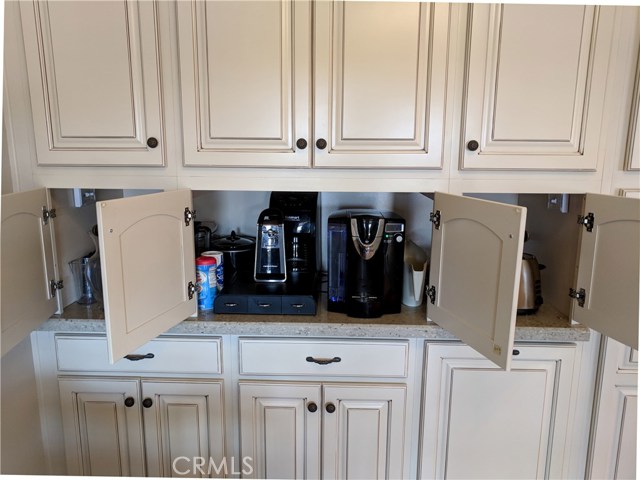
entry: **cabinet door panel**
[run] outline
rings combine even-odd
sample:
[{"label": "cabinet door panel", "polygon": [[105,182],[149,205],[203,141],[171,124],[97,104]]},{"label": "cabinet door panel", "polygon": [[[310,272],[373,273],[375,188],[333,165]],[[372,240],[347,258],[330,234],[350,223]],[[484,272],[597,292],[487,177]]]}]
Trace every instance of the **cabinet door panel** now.
[{"label": "cabinet door panel", "polygon": [[521,354],[514,360],[510,372],[502,371],[465,345],[432,345],[427,346],[427,368],[424,395],[426,408],[423,427],[423,446],[420,478],[507,478],[512,479],[561,478],[563,470],[563,453],[569,421],[571,379],[576,346],[534,347],[517,347]]},{"label": "cabinet door panel", "polygon": [[573,312],[573,319],[633,348],[638,350],[638,325],[640,321],[639,306],[640,260],[640,199],[591,194],[586,194],[584,214],[594,213],[593,232],[582,231],[581,238],[577,282],[577,288],[586,290],[586,298],[583,308],[574,301]]},{"label": "cabinet door panel", "polygon": [[503,368],[509,368],[513,344],[526,215],[526,208],[436,192],[433,211],[440,212],[440,227],[433,227],[430,284],[436,291],[435,302],[427,303],[427,317],[453,333],[460,339]]},{"label": "cabinet door panel", "polygon": [[[223,388],[222,381],[201,383],[173,382],[158,382],[142,381],[142,399],[152,399],[154,405],[143,409],[147,455],[148,475],[155,477],[163,477],[181,475],[222,477],[226,475],[224,459],[225,453],[223,409]],[[201,471],[194,471],[193,458],[205,458],[205,464],[201,466]]]},{"label": "cabinet door panel", "polygon": [[104,303],[110,361],[114,362],[196,312],[196,299],[188,297],[188,282],[195,282],[193,223],[185,224],[185,208],[192,210],[191,192],[187,190],[174,191],[102,202],[97,205]]},{"label": "cabinet door panel", "polygon": [[309,149],[297,149],[295,143],[298,138],[308,139],[310,59],[310,9],[308,1],[283,0],[271,2],[186,1],[178,3],[183,105],[183,116],[186,165],[200,166],[215,165],[240,166],[308,166]]},{"label": "cabinet door panel", "polygon": [[2,269],[1,302],[2,356],[6,353],[55,312],[57,308],[57,298],[50,290],[50,281],[56,280],[52,225],[52,221],[44,222],[43,217],[43,208],[51,208],[46,188],[33,191],[2,195],[2,232],[1,247]]},{"label": "cabinet door panel", "polygon": [[472,5],[469,10],[471,31],[467,55],[465,129],[463,143],[473,140],[479,141],[479,149],[471,151],[461,145],[462,169],[502,169],[595,170],[597,166],[605,87],[612,31],[613,12],[595,6],[565,5],[501,5]]},{"label": "cabinet door panel", "polygon": [[314,165],[324,167],[404,167],[441,168],[446,88],[446,62],[448,49],[449,5],[405,2],[328,2],[316,2],[315,83],[315,139],[327,139],[328,145],[324,150],[316,147]]},{"label": "cabinet door panel", "polygon": [[[240,414],[241,456],[253,459],[253,474],[248,474],[247,478],[320,478],[320,428],[322,413],[320,384],[281,384],[265,382],[256,383],[240,382],[239,386],[240,398]],[[308,406],[313,402],[318,408],[315,412],[307,411]]]},{"label": "cabinet door panel", "polygon": [[[127,476],[144,476],[144,450],[138,390],[138,382],[133,380],[78,379],[59,379],[68,473],[72,475]],[[127,407],[124,403],[128,397],[134,400],[133,406]]]},{"label": "cabinet door panel", "polygon": [[331,404],[336,406],[335,412],[324,411],[323,470],[323,478],[328,479],[361,478],[371,479],[403,478],[403,470],[406,388],[399,385],[366,385],[360,386],[324,385],[324,406]]},{"label": "cabinet door panel", "polygon": [[[116,1],[77,2],[73,1],[46,2],[22,2],[23,25],[39,164],[51,165],[164,165],[164,151],[162,128],[162,103],[157,35],[158,24],[155,2]],[[146,142],[149,137],[160,139],[159,148],[148,148]]]}]

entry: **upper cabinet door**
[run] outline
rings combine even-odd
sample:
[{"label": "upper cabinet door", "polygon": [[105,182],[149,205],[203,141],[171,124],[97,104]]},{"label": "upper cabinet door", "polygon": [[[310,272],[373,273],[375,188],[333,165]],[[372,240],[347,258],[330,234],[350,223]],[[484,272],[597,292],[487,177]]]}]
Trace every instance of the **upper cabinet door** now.
[{"label": "upper cabinet door", "polygon": [[97,204],[104,305],[110,361],[114,362],[197,312],[195,294],[190,293],[189,284],[195,285],[195,271],[193,229],[193,221],[185,221],[186,209],[192,210],[191,192],[187,189],[102,202]]},{"label": "upper cabinet door", "polygon": [[163,109],[159,64],[157,4],[151,1],[104,0],[87,2],[73,1],[43,1],[21,2],[21,10],[38,160],[39,165],[146,165],[163,166],[165,159],[162,113]]},{"label": "upper cabinet door", "polygon": [[420,168],[442,168],[450,5],[413,2],[365,2],[321,1],[315,3],[315,125],[314,165],[319,167]]},{"label": "upper cabinet door", "polygon": [[577,291],[578,297],[573,306],[573,319],[634,349],[638,349],[639,300],[640,266],[640,199],[588,194],[585,201],[584,212],[587,222],[581,236],[577,281]]},{"label": "upper cabinet door", "polygon": [[182,96],[185,166],[277,166],[304,167],[310,165],[309,129],[310,101],[310,64],[311,18],[309,0],[280,0],[276,1],[182,1],[178,2],[179,46]]},{"label": "upper cabinet door", "polygon": [[456,335],[461,340],[504,369],[509,370],[513,346],[526,217],[526,208],[465,197],[436,193],[434,200],[434,223],[432,237],[430,286],[435,289],[435,296],[428,300],[427,317]]},{"label": "upper cabinet door", "polygon": [[634,83],[634,87],[632,99],[631,111],[629,121],[629,128],[627,137],[627,141],[625,163],[625,170],[633,171],[640,170],[640,122],[638,118],[640,111],[640,58],[638,58]]},{"label": "upper cabinet door", "polygon": [[32,191],[3,195],[1,199],[2,205],[1,250],[2,265],[1,274],[1,355],[5,354],[53,314],[58,306],[55,291],[51,287],[51,283],[56,281],[52,220],[43,218],[43,210],[50,210],[50,204],[46,188]]},{"label": "upper cabinet door", "polygon": [[520,5],[516,4],[482,5],[474,4],[469,7],[469,24],[465,86],[466,104],[461,142],[461,169],[597,170],[600,142],[604,99],[613,28],[613,9],[579,5]]}]

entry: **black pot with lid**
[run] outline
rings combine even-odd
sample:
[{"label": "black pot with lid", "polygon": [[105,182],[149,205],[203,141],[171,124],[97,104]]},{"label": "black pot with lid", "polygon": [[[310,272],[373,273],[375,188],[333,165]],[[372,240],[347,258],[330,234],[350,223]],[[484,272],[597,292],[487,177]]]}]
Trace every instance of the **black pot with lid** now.
[{"label": "black pot with lid", "polygon": [[254,268],[256,241],[255,237],[239,234],[232,230],[231,235],[217,237],[211,240],[210,245],[211,250],[223,252],[223,258],[225,285],[227,284],[227,279],[234,281],[234,279],[245,279],[252,280]]}]

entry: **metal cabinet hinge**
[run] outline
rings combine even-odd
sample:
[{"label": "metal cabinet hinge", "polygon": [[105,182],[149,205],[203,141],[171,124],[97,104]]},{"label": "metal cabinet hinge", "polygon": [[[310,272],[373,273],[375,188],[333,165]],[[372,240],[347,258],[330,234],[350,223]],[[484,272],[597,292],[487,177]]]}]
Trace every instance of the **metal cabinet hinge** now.
[{"label": "metal cabinet hinge", "polygon": [[43,224],[46,225],[48,224],[49,220],[56,217],[56,210],[54,209],[47,209],[47,207],[43,205],[42,210],[42,214]]},{"label": "metal cabinet hinge", "polygon": [[192,282],[190,280],[187,286],[188,298],[189,300],[193,299],[194,296],[197,290],[197,288],[195,284]]},{"label": "metal cabinet hinge", "polygon": [[63,288],[64,288],[63,280],[55,281],[57,280],[51,280],[49,284],[50,288],[50,293],[52,297],[55,297],[57,291]]},{"label": "metal cabinet hinge", "polygon": [[185,207],[184,213],[184,217],[185,225],[189,226],[191,221],[195,219],[196,215],[196,211],[194,210],[190,210],[189,207]]},{"label": "metal cabinet hinge", "polygon": [[435,286],[430,286],[427,290],[426,292],[428,297],[429,297],[431,303],[434,304],[435,304],[436,296],[436,290]]},{"label": "metal cabinet hinge", "polygon": [[587,232],[592,232],[595,222],[595,218],[594,213],[590,212],[585,216],[579,215],[578,218],[578,224],[585,226]]},{"label": "metal cabinet hinge", "polygon": [[439,229],[441,222],[441,214],[440,210],[436,210],[435,212],[431,212],[430,215],[429,219],[433,224],[436,229]]},{"label": "metal cabinet hinge", "polygon": [[584,307],[586,299],[586,292],[584,288],[582,288],[578,290],[571,288],[569,294],[570,297],[576,299],[580,307]]}]

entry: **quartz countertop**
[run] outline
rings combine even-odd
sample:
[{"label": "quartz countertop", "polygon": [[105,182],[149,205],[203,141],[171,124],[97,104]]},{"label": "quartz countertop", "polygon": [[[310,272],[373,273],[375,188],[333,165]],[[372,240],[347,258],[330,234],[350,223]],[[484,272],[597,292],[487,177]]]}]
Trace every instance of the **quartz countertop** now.
[{"label": "quartz countertop", "polygon": [[[380,318],[366,319],[349,318],[344,314],[326,311],[325,302],[319,301],[317,315],[254,315],[201,313],[196,317],[190,317],[168,330],[166,334],[207,335],[248,335],[383,338],[422,338],[432,340],[457,340],[455,336],[442,327],[426,319],[426,305],[414,308],[403,306],[401,313],[384,315]],[[589,329],[579,324],[572,324],[568,318],[551,306],[543,305],[535,315],[517,316],[515,341],[546,342],[564,342],[585,341],[589,339]],[[103,308],[99,305],[85,306],[74,303],[65,308],[62,314],[54,315],[41,326],[39,330],[84,333],[106,333]]]}]

